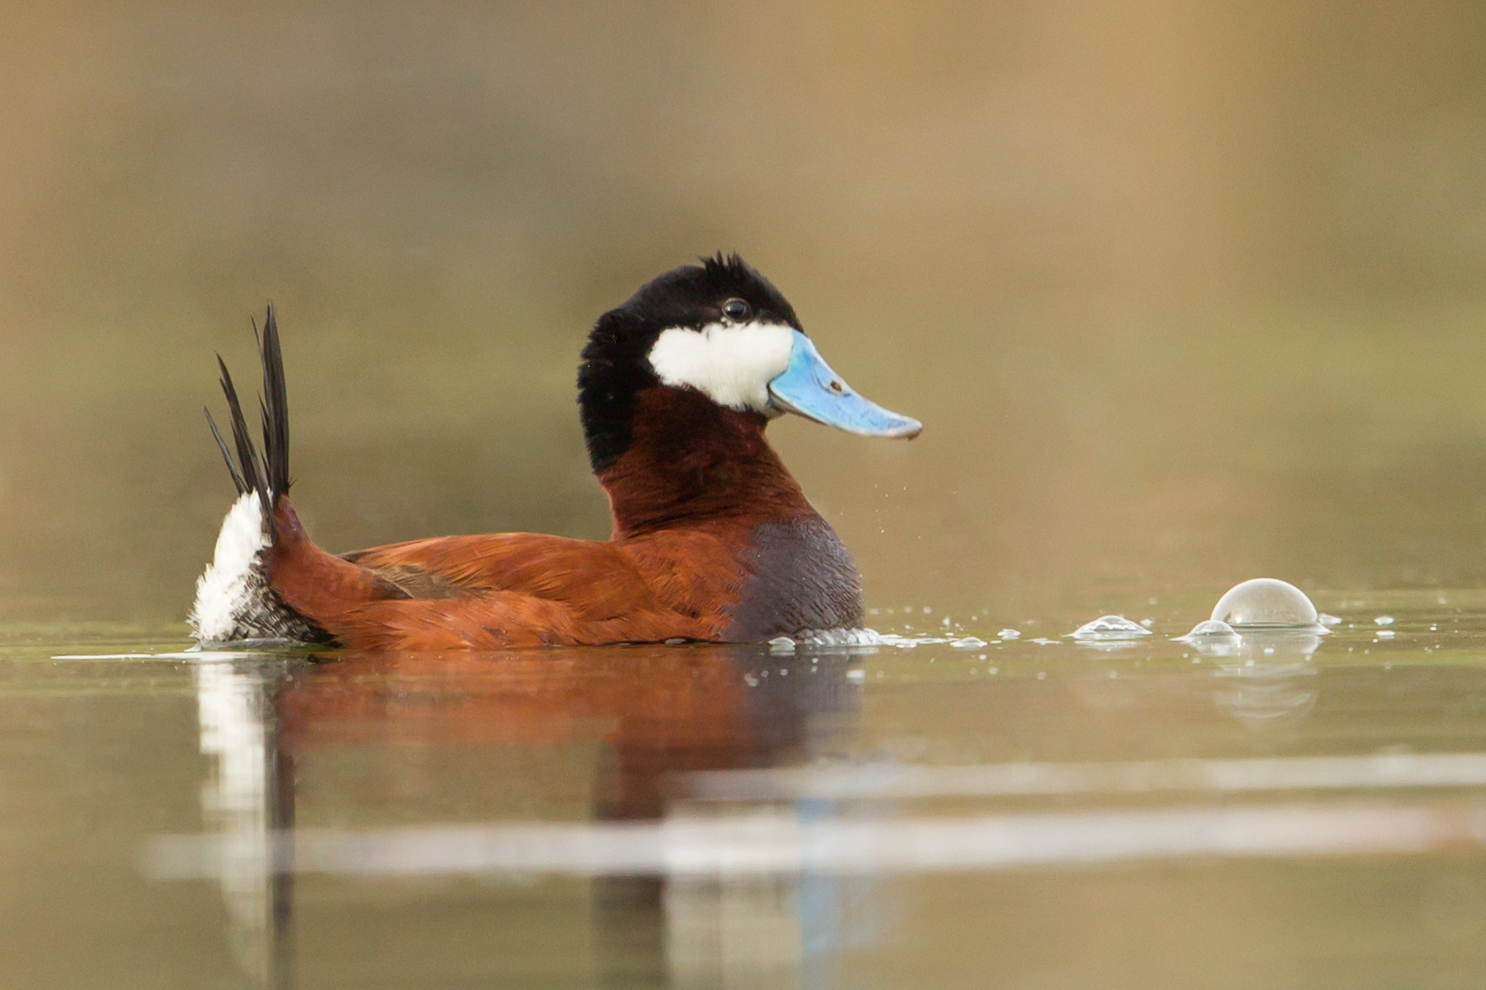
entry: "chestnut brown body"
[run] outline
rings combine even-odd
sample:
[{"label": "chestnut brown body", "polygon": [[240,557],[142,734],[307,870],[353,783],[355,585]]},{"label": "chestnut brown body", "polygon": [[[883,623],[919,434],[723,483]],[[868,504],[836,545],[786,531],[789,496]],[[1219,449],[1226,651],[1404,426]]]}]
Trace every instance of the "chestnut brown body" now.
[{"label": "chestnut brown body", "polygon": [[614,529],[609,542],[520,533],[424,539],[335,556],[317,547],[304,532],[286,495],[275,506],[278,537],[267,560],[270,584],[285,603],[346,646],[363,649],[429,650],[692,640],[755,641],[802,631],[859,625],[861,618],[861,583],[850,557],[827,523],[816,513],[764,437],[765,417],[721,408],[695,392],[656,387],[637,396],[631,447],[598,475],[613,509]]}]

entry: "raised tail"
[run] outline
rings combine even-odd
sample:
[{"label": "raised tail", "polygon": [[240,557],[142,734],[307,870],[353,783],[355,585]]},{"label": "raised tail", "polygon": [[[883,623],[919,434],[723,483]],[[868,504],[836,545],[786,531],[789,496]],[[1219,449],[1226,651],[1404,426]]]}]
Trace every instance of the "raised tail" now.
[{"label": "raised tail", "polygon": [[334,637],[324,628],[286,603],[272,585],[272,556],[279,539],[279,502],[286,498],[290,483],[288,472],[289,438],[287,397],[282,356],[274,311],[269,305],[261,335],[257,333],[263,376],[263,393],[260,399],[263,450],[259,453],[249,431],[234,384],[224,362],[218,357],[221,387],[227,400],[236,459],[210,413],[205,414],[239,495],[225,519],[215,547],[214,559],[198,580],[196,598],[189,618],[196,640],[205,643],[264,641],[334,642]]}]

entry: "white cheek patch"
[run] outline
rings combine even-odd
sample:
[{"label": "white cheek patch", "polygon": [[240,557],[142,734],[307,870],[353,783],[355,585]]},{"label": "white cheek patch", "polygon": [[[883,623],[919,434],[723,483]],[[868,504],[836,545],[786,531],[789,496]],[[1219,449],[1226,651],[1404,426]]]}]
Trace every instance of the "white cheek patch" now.
[{"label": "white cheek patch", "polygon": [[768,389],[768,383],[788,368],[795,332],[785,325],[754,323],[735,325],[713,323],[700,329],[672,328],[661,332],[650,352],[649,361],[664,385],[687,386],[700,390],[718,404],[736,410],[773,414]]}]

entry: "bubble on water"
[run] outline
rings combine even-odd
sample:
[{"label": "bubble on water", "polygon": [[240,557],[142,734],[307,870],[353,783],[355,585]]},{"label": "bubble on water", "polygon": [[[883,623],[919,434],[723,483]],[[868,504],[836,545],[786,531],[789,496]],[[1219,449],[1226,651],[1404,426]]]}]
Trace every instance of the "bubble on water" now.
[{"label": "bubble on water", "polygon": [[1015,640],[1019,638],[1021,634],[1018,630],[1010,628],[1006,628],[999,631],[996,635],[1003,640]]},{"label": "bubble on water", "polygon": [[986,641],[976,637],[973,636],[955,640],[949,644],[952,648],[959,649],[979,649],[989,645]]},{"label": "bubble on water", "polygon": [[1150,635],[1150,630],[1120,615],[1106,615],[1086,623],[1068,636],[1078,641],[1105,641],[1134,639]]},{"label": "bubble on water", "polygon": [[1059,645],[1059,641],[1040,637],[1030,640],[1031,643],[1044,646],[1051,645]]},{"label": "bubble on water", "polygon": [[1213,619],[1209,619],[1198,623],[1186,636],[1178,637],[1176,641],[1191,642],[1199,640],[1206,641],[1215,641],[1227,639],[1236,640],[1240,638],[1235,629],[1225,621]]},{"label": "bubble on water", "polygon": [[1390,639],[1395,636],[1395,632],[1392,630],[1379,630],[1376,634],[1377,639]]},{"label": "bubble on water", "polygon": [[1378,626],[1390,626],[1395,623],[1395,619],[1391,616],[1386,615],[1382,615],[1375,618],[1374,621]]},{"label": "bubble on water", "polygon": [[866,676],[865,671],[859,668],[848,670],[845,678],[854,683],[860,683],[864,682]]},{"label": "bubble on water", "polygon": [[1305,593],[1293,585],[1281,580],[1269,578],[1258,578],[1242,582],[1225,593],[1214,608],[1210,618],[1227,622],[1237,630],[1248,628],[1279,628],[1329,631],[1319,623],[1318,611]]},{"label": "bubble on water", "polygon": [[1146,629],[1150,629],[1154,624],[1154,619],[1152,618],[1141,619],[1139,624]]},{"label": "bubble on water", "polygon": [[1210,619],[1198,623],[1186,636],[1177,638],[1177,641],[1191,644],[1200,655],[1214,657],[1231,657],[1240,654],[1244,639],[1226,622]]},{"label": "bubble on water", "polygon": [[796,650],[796,643],[793,638],[786,636],[780,636],[768,641],[768,645],[772,654],[781,654],[794,653]]},{"label": "bubble on water", "polygon": [[1329,627],[1340,625],[1343,620],[1339,617],[1323,612],[1318,614],[1318,621],[1323,625]]}]

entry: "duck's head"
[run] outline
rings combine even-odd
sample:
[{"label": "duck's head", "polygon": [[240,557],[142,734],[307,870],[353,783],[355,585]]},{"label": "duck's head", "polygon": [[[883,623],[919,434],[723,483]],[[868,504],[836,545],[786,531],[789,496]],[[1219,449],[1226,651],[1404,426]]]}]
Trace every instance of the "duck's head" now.
[{"label": "duck's head", "polygon": [[770,419],[789,412],[860,435],[911,438],[922,430],[918,421],[889,411],[857,394],[826,364],[802,329],[791,305],[769,281],[735,254],[725,258],[720,254],[697,265],[678,267],[645,284],[624,304],[598,318],[584,351],[578,379],[583,426],[593,467],[599,471],[622,455],[632,444],[637,396],[653,388],[698,393],[720,409]]}]

